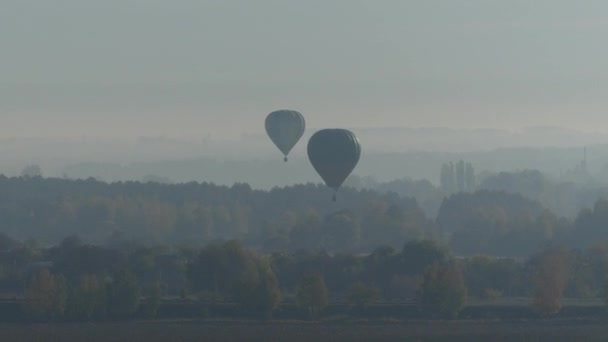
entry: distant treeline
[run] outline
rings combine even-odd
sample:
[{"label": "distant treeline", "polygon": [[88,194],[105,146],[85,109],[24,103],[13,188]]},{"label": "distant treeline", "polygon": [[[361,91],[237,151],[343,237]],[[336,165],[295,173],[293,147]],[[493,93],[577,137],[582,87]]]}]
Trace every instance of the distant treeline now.
[{"label": "distant treeline", "polygon": [[[417,200],[391,192],[345,188],[340,191],[337,204],[331,201],[331,191],[323,186],[311,184],[273,189],[269,191],[253,190],[246,184],[236,184],[230,187],[204,183],[167,184],[132,182],[110,184],[93,180],[72,180],[25,177],[12,178],[0,177],[0,231],[8,236],[31,244],[52,245],[71,235],[79,236],[84,242],[110,246],[130,241],[149,245],[202,246],[210,243],[236,239],[248,247],[266,253],[278,251],[294,252],[303,249],[321,249],[333,253],[368,253],[382,244],[398,248],[409,240],[432,239],[448,245],[456,255],[484,254],[497,256],[526,257],[537,252],[549,244],[561,244],[577,248],[586,248],[599,241],[608,241],[608,230],[603,228],[608,222],[608,202],[599,199],[591,208],[581,209],[574,219],[560,217],[528,196],[495,190],[480,190],[468,193],[460,192],[445,197],[441,202],[436,219],[429,218],[419,206]],[[532,183],[524,189],[533,192],[536,186]],[[481,183],[489,186],[492,176]]]},{"label": "distant treeline", "polygon": [[[441,167],[447,160],[456,163],[461,159],[472,164],[478,173],[530,169],[538,170],[562,182],[586,183],[591,175],[593,181],[608,184],[608,169],[605,164],[608,159],[608,145],[588,146],[589,171],[586,175],[581,174],[578,164],[584,159],[583,147],[543,148],[528,147],[495,149],[487,145],[488,139],[494,139],[497,132],[490,133],[484,138],[471,143],[470,152],[454,153],[432,151],[446,151],[446,146],[453,147],[470,138],[474,132],[459,133],[459,137],[441,147],[434,145],[450,133],[427,130],[420,131],[417,139],[413,139],[410,132],[397,134],[398,129],[389,134],[376,131],[374,139],[383,142],[383,146],[371,147],[372,141],[355,131],[365,144],[365,154],[354,172],[363,175],[372,175],[382,182],[400,178],[406,175],[414,179],[426,179],[437,185],[441,180]],[[163,148],[163,144],[144,142],[141,146],[140,155],[156,161],[122,163],[117,160],[130,160],[137,147],[130,146],[128,155],[112,157],[104,154],[105,158],[116,162],[76,162],[70,165],[63,165],[59,163],[42,165],[49,175],[59,176],[64,174],[71,178],[82,178],[93,177],[107,181],[141,180],[147,175],[155,175],[159,178],[175,182],[202,181],[212,181],[217,184],[229,185],[235,182],[248,182],[254,188],[269,189],[277,185],[281,186],[318,180],[317,176],[306,157],[304,148],[296,148],[295,154],[286,166],[279,157],[270,152],[274,152],[266,136],[261,136],[254,144],[260,148],[258,153],[247,149],[246,155],[238,157],[226,151],[209,151],[207,146],[174,146],[169,149]],[[68,148],[64,145],[56,146],[49,152],[41,154],[55,156],[68,153],[65,158],[75,160],[74,152],[70,149],[80,144],[70,143]],[[41,155],[40,150],[49,150],[50,142],[43,142],[32,149],[34,155]],[[25,142],[14,144],[14,153],[20,156],[18,160],[24,160],[22,147]],[[389,135],[393,135],[395,143],[393,152],[388,152],[385,143]],[[18,170],[23,164],[9,165],[6,161],[2,167]],[[235,149],[252,146],[251,141],[242,141]],[[521,137],[509,136],[505,141],[520,141]],[[571,137],[555,140],[573,144]],[[110,149],[120,149],[119,144],[115,146],[105,146],[104,152]],[[216,157],[196,157],[206,152]],[[81,160],[95,154],[87,153]],[[97,141],[93,149],[98,149],[100,145]],[[411,151],[404,151],[403,146],[408,146]],[[412,147],[420,143],[420,149]],[[403,142],[404,137],[408,139],[408,143]],[[119,150],[120,155],[125,151]]]},{"label": "distant treeline", "polygon": [[398,179],[388,182],[379,182],[370,177],[361,177],[354,175],[348,179],[347,184],[357,189],[371,189],[381,192],[395,192],[402,196],[415,198],[421,207],[429,216],[436,217],[445,197],[461,192],[466,192],[470,193],[482,190],[498,191],[521,195],[525,197],[539,202],[557,216],[562,217],[573,218],[579,213],[581,209],[593,207],[597,199],[608,198],[608,186],[604,183],[597,182],[590,178],[583,167],[576,170],[579,181],[570,181],[560,180],[542,173],[537,170],[525,170],[509,172],[487,172],[475,173],[471,164],[460,161],[456,163],[445,163],[441,169],[443,182],[437,186],[426,180],[415,180],[407,178]]},{"label": "distant treeline", "polygon": [[601,306],[607,292],[608,243],[599,243],[585,250],[549,247],[528,257],[519,259],[484,256],[457,258],[444,246],[429,240],[410,241],[398,249],[382,245],[365,256],[348,253],[332,254],[317,250],[303,250],[292,253],[277,252],[265,255],[245,247],[236,240],[211,244],[203,248],[148,247],[131,243],[110,247],[87,244],[74,237],[68,237],[58,245],[47,248],[34,247],[0,235],[0,321],[31,320],[78,320],[129,319],[137,317],[155,317],[159,312],[172,317],[233,317],[270,318],[277,311],[283,317],[307,319],[322,317],[329,305],[330,313],[350,316],[428,318],[454,318],[471,302],[511,306],[501,312],[491,309],[469,308],[467,315],[483,316],[483,310],[514,318],[530,318],[559,313],[563,305],[563,298],[595,299],[595,307]]},{"label": "distant treeline", "polygon": [[238,239],[248,246],[268,252],[283,249],[293,250],[315,248],[339,251],[366,252],[383,243],[398,246],[411,239],[439,237],[434,222],[425,216],[414,199],[365,190],[361,191],[345,188],[339,192],[337,204],[331,201],[332,191],[323,186],[312,184],[273,189],[269,191],[253,190],[246,184],[236,184],[230,187],[204,183],[165,184],[132,182],[106,183],[92,179],[82,180],[47,179],[39,177],[26,177],[12,178],[0,177],[0,231],[19,240],[33,239],[45,245],[58,243],[65,236],[76,235],[85,241],[100,244],[109,244],[130,240],[151,244],[157,243],[195,246],[221,240]]}]

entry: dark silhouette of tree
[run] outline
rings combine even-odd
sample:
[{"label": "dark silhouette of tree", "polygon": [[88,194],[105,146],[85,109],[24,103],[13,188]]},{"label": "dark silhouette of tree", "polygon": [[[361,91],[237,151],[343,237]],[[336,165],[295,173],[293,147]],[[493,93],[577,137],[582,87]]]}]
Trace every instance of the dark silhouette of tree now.
[{"label": "dark silhouette of tree", "polygon": [[201,251],[198,257],[189,267],[189,272],[191,280],[196,289],[210,291],[216,294],[231,298],[247,310],[265,314],[269,314],[278,306],[280,299],[280,292],[277,281],[270,264],[266,258],[246,249],[237,241],[232,240],[221,245],[211,245]]},{"label": "dark silhouette of tree", "polygon": [[133,274],[127,270],[125,270],[116,274],[113,278],[108,290],[108,312],[112,317],[121,318],[126,318],[134,315],[138,311],[140,304],[140,297],[141,291],[137,280]]},{"label": "dark silhouette of tree", "polygon": [[465,165],[464,161],[461,160],[456,163],[456,184],[458,192],[463,192],[467,190],[466,185],[466,174]]},{"label": "dark silhouette of tree", "polygon": [[463,270],[466,280],[467,287],[469,295],[479,298],[486,298],[489,293],[500,294],[504,296],[526,296],[523,276],[524,272],[522,264],[512,259],[498,258],[485,255],[475,255],[463,261]]},{"label": "dark silhouette of tree", "polygon": [[471,163],[466,163],[465,170],[465,183],[466,183],[465,187],[466,191],[470,192],[474,192],[476,188],[477,184],[476,183],[476,177],[474,169]]},{"label": "dark silhouette of tree", "polygon": [[351,286],[348,292],[348,299],[349,303],[359,310],[363,310],[369,305],[380,298],[380,291],[373,287],[365,284],[361,282],[357,282]]},{"label": "dark silhouette of tree", "polygon": [[448,259],[449,255],[448,250],[444,247],[440,246],[437,242],[430,240],[423,240],[421,241],[408,241],[403,247],[400,259],[400,265],[404,273],[411,275],[419,274],[423,274],[428,267],[436,263],[443,263]]},{"label": "dark silhouette of tree", "polygon": [[449,162],[451,163],[446,163],[442,164],[440,179],[441,188],[448,193],[452,193],[456,192],[457,188],[456,176],[453,163]]},{"label": "dark silhouette of tree", "polygon": [[327,216],[323,224],[322,230],[323,232],[323,247],[331,251],[341,251],[352,250],[357,247],[360,238],[361,230],[358,218],[351,211],[343,210],[331,214]]},{"label": "dark silhouette of tree", "polygon": [[437,315],[443,317],[455,317],[464,306],[467,298],[467,293],[462,272],[457,264],[453,260],[445,263],[436,262],[427,269],[424,274],[424,278],[419,295],[419,303],[423,310],[433,315]]},{"label": "dark silhouette of tree", "polygon": [[159,281],[153,283],[146,289],[145,294],[145,298],[143,302],[143,310],[145,314],[149,317],[154,317],[156,316],[161,303],[162,297],[162,287]]},{"label": "dark silhouette of tree", "polygon": [[299,306],[307,310],[311,317],[317,317],[320,311],[326,307],[328,302],[328,291],[323,278],[320,274],[310,274],[301,279],[296,292],[296,299]]},{"label": "dark silhouette of tree", "polygon": [[80,277],[75,285],[69,293],[67,304],[67,312],[70,317],[80,320],[88,320],[94,318],[101,318],[105,316],[107,307],[107,299],[106,286],[103,281],[103,280],[94,275],[84,275]]}]

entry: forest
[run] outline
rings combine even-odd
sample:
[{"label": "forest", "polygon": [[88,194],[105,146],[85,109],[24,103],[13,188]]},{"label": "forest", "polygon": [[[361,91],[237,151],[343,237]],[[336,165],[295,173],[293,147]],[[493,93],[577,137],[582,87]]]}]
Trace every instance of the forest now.
[{"label": "forest", "polygon": [[[331,202],[332,192],[322,185],[308,184],[257,191],[243,183],[228,187],[205,183],[163,184],[155,182],[126,182],[106,183],[93,179],[73,180],[26,175],[19,177],[0,177],[0,286],[0,319],[24,321],[126,319],[141,317],[274,317],[308,319],[332,315],[416,318],[482,317],[487,314],[524,316],[568,314],[573,309],[561,310],[572,300],[594,304],[584,311],[597,315],[607,293],[608,253],[608,201],[598,197],[591,207],[582,207],[574,217],[560,216],[542,204],[543,193],[552,189],[539,173],[529,171],[511,174],[503,173],[477,180],[470,176],[450,191],[443,185],[416,187],[412,198],[403,194],[407,181],[394,181],[389,192],[377,183],[375,189],[347,186],[340,190],[337,202]],[[443,194],[435,218],[420,207],[418,198],[430,198]],[[499,186],[505,178],[509,188],[526,190],[523,194],[506,192]],[[462,168],[472,174],[471,166],[463,164]],[[508,308],[493,312],[503,304]]]}]

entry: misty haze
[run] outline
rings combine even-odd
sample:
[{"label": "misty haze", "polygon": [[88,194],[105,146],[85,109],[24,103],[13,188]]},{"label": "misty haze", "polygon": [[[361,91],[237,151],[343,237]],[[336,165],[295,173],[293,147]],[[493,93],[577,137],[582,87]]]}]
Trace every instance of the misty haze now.
[{"label": "misty haze", "polygon": [[608,3],[597,1],[537,0],[489,1],[485,0],[273,1],[176,0],[39,1],[5,0],[0,7],[0,119],[0,335],[3,341],[181,341],[214,340],[233,341],[524,340],[595,340],[608,336],[608,45]]}]

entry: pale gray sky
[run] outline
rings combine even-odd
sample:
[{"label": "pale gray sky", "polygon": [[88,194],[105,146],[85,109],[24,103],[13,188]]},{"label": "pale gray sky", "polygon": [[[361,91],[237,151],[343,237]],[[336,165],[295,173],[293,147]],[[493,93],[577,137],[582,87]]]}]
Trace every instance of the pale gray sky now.
[{"label": "pale gray sky", "polygon": [[199,137],[262,131],[264,115],[277,108],[291,108],[303,111],[309,127],[422,126],[519,128],[536,125],[568,126],[585,130],[601,130],[608,122],[608,1],[562,0],[305,0],[232,0],[0,0],[0,134],[6,136],[126,136],[153,135]]}]

